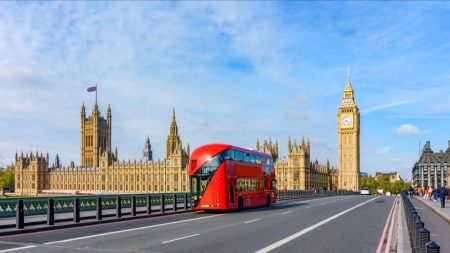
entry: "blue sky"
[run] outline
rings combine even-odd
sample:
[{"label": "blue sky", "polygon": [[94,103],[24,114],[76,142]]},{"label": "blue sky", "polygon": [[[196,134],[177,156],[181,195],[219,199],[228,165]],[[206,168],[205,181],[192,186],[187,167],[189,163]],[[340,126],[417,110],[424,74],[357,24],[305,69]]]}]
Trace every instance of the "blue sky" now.
[{"label": "blue sky", "polygon": [[147,134],[151,139],[155,157],[163,157],[173,106],[176,110],[180,134],[184,144],[189,143],[194,148],[204,143],[222,142],[253,148],[257,137],[279,139],[281,155],[287,155],[287,137],[301,139],[302,134],[312,140],[312,158],[324,161],[328,158],[337,166],[337,110],[345,84],[347,64],[351,69],[351,78],[361,115],[361,171],[372,173],[379,171],[399,171],[403,177],[410,178],[410,168],[418,157],[419,141],[431,140],[433,150],[446,149],[450,136],[450,4],[435,2],[347,2],[343,3],[325,2],[150,2],[146,3],[126,2],[73,2],[1,2],[0,7],[0,166],[11,164],[16,151],[47,150],[52,158],[58,152],[64,164],[72,160],[79,162],[79,117],[81,102],[85,102],[88,113],[92,110],[95,95],[85,92],[90,84],[99,83],[99,107],[105,115],[107,104],[111,104],[113,119],[113,147],[118,146],[120,159],[140,158]]}]

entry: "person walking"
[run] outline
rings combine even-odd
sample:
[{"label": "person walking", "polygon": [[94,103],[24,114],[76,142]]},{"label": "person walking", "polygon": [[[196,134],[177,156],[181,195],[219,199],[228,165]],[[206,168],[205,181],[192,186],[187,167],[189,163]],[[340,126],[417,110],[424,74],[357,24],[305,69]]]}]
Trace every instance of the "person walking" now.
[{"label": "person walking", "polygon": [[439,191],[439,195],[441,204],[441,208],[445,208],[445,200],[448,194],[448,191],[446,187],[441,187]]}]

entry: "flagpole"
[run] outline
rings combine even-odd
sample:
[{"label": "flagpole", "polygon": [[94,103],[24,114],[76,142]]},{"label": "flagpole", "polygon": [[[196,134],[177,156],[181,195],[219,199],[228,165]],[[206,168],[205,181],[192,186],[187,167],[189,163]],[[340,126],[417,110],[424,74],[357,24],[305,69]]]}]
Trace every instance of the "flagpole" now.
[{"label": "flagpole", "polygon": [[95,92],[96,90],[96,105],[97,103],[97,82],[96,84],[95,88],[96,86]]}]

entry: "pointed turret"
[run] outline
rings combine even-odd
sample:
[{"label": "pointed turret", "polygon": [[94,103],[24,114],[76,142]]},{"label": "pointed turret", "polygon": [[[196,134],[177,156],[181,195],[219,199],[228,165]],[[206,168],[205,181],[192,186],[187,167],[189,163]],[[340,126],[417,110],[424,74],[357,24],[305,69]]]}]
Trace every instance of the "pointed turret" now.
[{"label": "pointed turret", "polygon": [[81,113],[81,117],[84,119],[86,116],[85,108],[84,101],[82,102]]},{"label": "pointed turret", "polygon": [[347,67],[347,78],[346,85],[344,90],[347,91],[353,91],[353,90],[350,79],[350,69],[348,65]]},{"label": "pointed turret", "polygon": [[148,161],[152,161],[153,159],[152,150],[150,141],[149,137],[147,137],[146,142],[144,147],[143,156],[143,160]]},{"label": "pointed turret", "polygon": [[350,69],[351,68],[347,67],[347,77],[346,84],[344,89],[342,102],[340,107],[351,107],[356,106],[356,103],[354,99],[354,91],[351,84],[350,77]]},{"label": "pointed turret", "polygon": [[172,121],[170,127],[169,134],[166,143],[166,159],[170,161],[170,157],[177,149],[181,150],[181,142],[180,138],[178,134],[178,129],[176,121],[175,113],[175,109],[173,107],[172,116]]}]

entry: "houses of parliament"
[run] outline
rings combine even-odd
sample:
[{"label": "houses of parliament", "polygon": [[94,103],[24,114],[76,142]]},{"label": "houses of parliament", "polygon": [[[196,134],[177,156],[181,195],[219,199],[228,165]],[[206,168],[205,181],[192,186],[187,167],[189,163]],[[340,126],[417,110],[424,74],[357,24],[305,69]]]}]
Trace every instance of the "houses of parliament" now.
[{"label": "houses of parliament", "polygon": [[[20,194],[26,194],[35,195],[43,193],[95,194],[108,193],[146,193],[185,192],[190,191],[187,165],[189,160],[190,150],[189,144],[183,147],[179,133],[174,110],[172,114],[172,118],[166,142],[166,154],[163,160],[154,160],[149,137],[146,140],[141,160],[120,161],[117,147],[113,152],[111,142],[112,115],[110,105],[104,118],[99,111],[97,102],[91,112],[87,116],[85,105],[81,106],[80,123],[80,165],[76,167],[73,161],[67,166],[61,166],[58,155],[50,166],[49,156],[37,153],[16,154],[15,161],[15,193]],[[360,118],[359,111],[354,98],[354,93],[348,72],[343,98],[338,109],[337,121],[339,169],[332,168],[329,161],[322,163],[311,160],[311,147],[310,142],[302,137],[301,141],[289,138],[287,144],[288,156],[279,158],[278,149],[278,142],[270,139],[256,142],[256,150],[271,154],[274,159],[274,164],[278,190],[298,190],[321,189],[334,190],[339,189],[356,191],[360,189],[360,157],[359,152]]]}]

